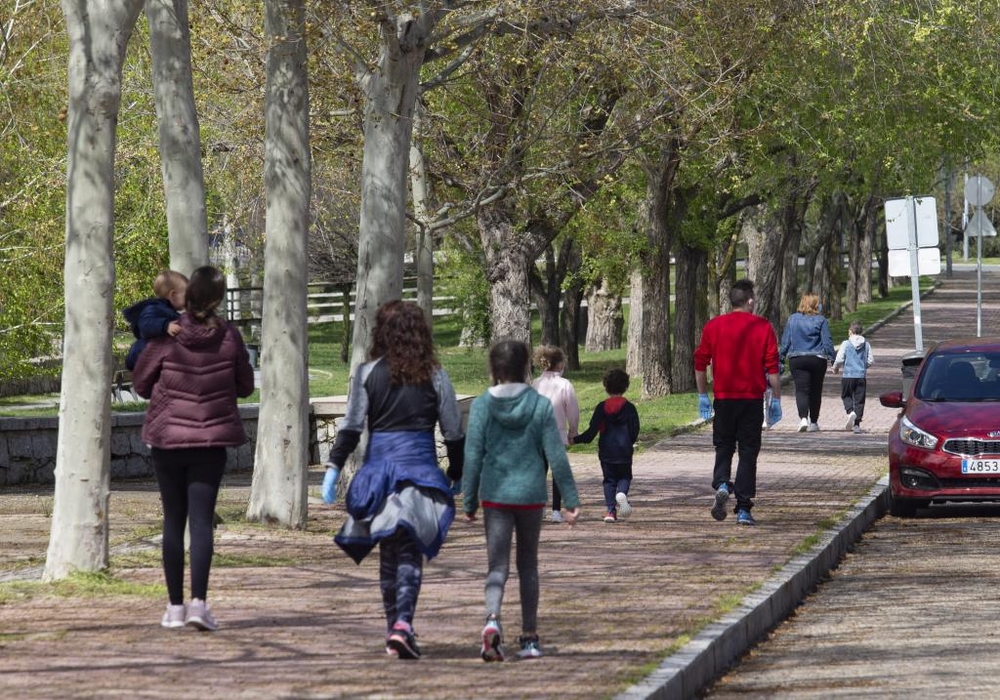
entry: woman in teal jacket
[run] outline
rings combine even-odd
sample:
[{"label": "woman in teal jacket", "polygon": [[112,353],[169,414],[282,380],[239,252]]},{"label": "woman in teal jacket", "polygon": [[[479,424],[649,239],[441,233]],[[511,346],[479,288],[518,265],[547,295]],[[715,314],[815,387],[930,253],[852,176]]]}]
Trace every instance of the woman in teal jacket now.
[{"label": "woman in teal jacket", "polygon": [[572,527],[579,513],[579,497],[551,403],[528,384],[530,355],[527,345],[519,341],[506,340],[495,343],[490,352],[490,368],[494,386],[473,401],[466,433],[463,508],[468,522],[474,521],[480,504],[483,509],[487,545],[488,571],[485,583],[486,624],[482,632],[482,658],[486,661],[502,661],[504,657],[500,619],[501,604],[508,575],[512,536],[517,533],[517,565],[522,613],[522,634],[519,639],[521,659],[541,656],[537,632],[538,590],[538,547],[544,509],[548,501],[545,464],[547,460],[562,495],[565,521]]}]

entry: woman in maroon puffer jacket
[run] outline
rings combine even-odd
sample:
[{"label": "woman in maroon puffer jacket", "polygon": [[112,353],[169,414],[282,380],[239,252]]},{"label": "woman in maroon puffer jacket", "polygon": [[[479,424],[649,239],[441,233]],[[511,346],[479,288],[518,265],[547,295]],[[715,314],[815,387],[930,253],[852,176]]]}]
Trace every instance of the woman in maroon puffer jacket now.
[{"label": "woman in maroon puffer jacket", "polygon": [[[180,318],[180,334],[151,339],[139,357],[133,375],[133,386],[141,397],[150,398],[141,437],[149,446],[164,509],[162,556],[169,600],[161,625],[172,629],[187,625],[211,632],[218,627],[206,603],[209,574],[213,552],[213,520],[216,501],[227,459],[227,448],[243,444],[247,439],[237,407],[237,397],[248,397],[254,390],[254,373],[239,330],[215,314],[225,295],[225,279],[218,269],[207,265],[192,272],[187,290],[186,311]],[[190,520],[191,602],[184,606],[184,529]]]}]

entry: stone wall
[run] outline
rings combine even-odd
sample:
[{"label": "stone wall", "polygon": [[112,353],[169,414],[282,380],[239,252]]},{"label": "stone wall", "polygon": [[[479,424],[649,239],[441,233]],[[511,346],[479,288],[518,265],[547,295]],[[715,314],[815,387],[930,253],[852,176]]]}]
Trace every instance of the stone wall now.
[{"label": "stone wall", "polygon": [[[58,428],[58,417],[33,417],[29,418],[0,418],[0,487],[27,484],[45,484],[54,482]],[[154,476],[149,449],[141,440],[141,430],[145,413],[113,413],[111,431],[111,479],[148,478]],[[311,400],[310,429],[310,463],[319,464],[327,460],[336,434],[337,419],[343,416],[346,405],[346,396],[336,396]],[[250,471],[253,467],[259,407],[253,403],[239,406],[249,440],[244,446],[229,449],[228,471]],[[460,397],[459,405],[465,422],[472,397]],[[444,448],[438,435],[439,456],[444,458]]]}]

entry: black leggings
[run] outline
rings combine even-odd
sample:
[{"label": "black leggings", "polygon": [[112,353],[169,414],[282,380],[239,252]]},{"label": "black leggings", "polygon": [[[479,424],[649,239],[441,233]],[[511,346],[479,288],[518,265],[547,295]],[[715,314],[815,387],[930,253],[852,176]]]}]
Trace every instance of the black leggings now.
[{"label": "black leggings", "polygon": [[152,460],[160,492],[164,514],[162,551],[163,565],[170,604],[177,605],[183,604],[184,562],[184,534],[186,524],[190,523],[191,597],[206,600],[209,576],[214,547],[214,514],[217,498],[227,459],[226,447],[166,450],[152,447]]},{"label": "black leggings", "polygon": [[795,387],[796,405],[799,418],[806,418],[812,423],[817,423],[821,407],[823,386],[828,364],[826,357],[811,356],[797,356],[789,358],[789,366]]}]

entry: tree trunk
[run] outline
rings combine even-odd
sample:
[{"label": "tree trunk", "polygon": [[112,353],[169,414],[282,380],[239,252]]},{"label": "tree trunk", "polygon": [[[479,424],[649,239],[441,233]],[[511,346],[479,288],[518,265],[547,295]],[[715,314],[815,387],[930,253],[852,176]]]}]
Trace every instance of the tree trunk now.
[{"label": "tree trunk", "polygon": [[253,479],[247,513],[248,520],[279,523],[287,527],[302,528],[306,527],[309,450],[309,425],[307,307],[307,244],[311,193],[309,133],[309,110],[304,0],[265,0],[265,33],[268,39],[266,99],[265,167],[264,178],[267,202],[263,314],[260,404]]},{"label": "tree trunk", "polygon": [[629,311],[627,341],[626,370],[630,376],[635,377],[641,375],[642,365],[642,324],[643,272],[634,268],[630,274]]},{"label": "tree trunk", "polygon": [[528,274],[529,265],[534,258],[524,244],[524,236],[519,236],[503,203],[498,202],[479,209],[477,219],[482,247],[485,254],[486,275],[490,290],[491,343],[504,338],[519,340],[531,345],[530,292]]},{"label": "tree trunk", "polygon": [[580,370],[579,348],[581,333],[581,308],[583,293],[582,283],[577,275],[582,264],[582,258],[580,248],[572,242],[567,252],[566,269],[572,280],[565,290],[563,296],[560,331],[563,342],[563,347],[566,358],[566,370]]},{"label": "tree trunk", "polygon": [[745,275],[754,282],[756,295],[754,312],[769,319],[776,328],[780,327],[780,292],[783,273],[782,264],[784,257],[783,243],[784,232],[771,212],[760,206],[756,215],[747,218],[745,222],[744,237],[748,250],[748,259]]},{"label": "tree trunk", "polygon": [[645,231],[647,246],[644,258],[645,277],[643,287],[643,320],[641,334],[642,398],[654,398],[671,394],[670,283],[670,260],[671,238],[670,201],[680,157],[678,144],[672,140],[661,152],[658,162],[646,167],[646,197],[641,206],[639,219]]},{"label": "tree trunk", "polygon": [[691,392],[695,390],[693,354],[696,343],[699,316],[703,317],[702,325],[706,314],[704,288],[698,286],[699,270],[706,270],[707,253],[702,249],[681,244],[675,247],[675,302],[672,388],[675,393]]},{"label": "tree trunk", "polygon": [[621,296],[613,293],[609,287],[606,279],[602,279],[599,285],[593,287],[588,297],[588,328],[585,348],[587,352],[601,352],[617,349],[621,347],[624,324]]},{"label": "tree trunk", "polygon": [[858,232],[859,238],[858,251],[859,271],[857,281],[857,304],[863,304],[872,303],[872,267],[874,247],[877,234],[880,206],[880,199],[874,195],[870,195],[865,199],[863,223]]},{"label": "tree trunk", "polygon": [[150,32],[155,106],[158,124],[162,173],[164,184],[171,268],[186,275],[208,262],[208,241],[204,184],[200,147],[200,130],[195,104],[191,63],[191,47],[187,0],[146,0],[145,6]]},{"label": "tree trunk", "polygon": [[561,298],[561,280],[559,275],[554,246],[550,243],[545,249],[544,280],[537,272],[534,265],[528,267],[529,281],[535,300],[535,304],[538,311],[541,329],[541,344],[561,346],[559,315],[559,310]]},{"label": "tree trunk", "polygon": [[412,122],[419,86],[419,77],[423,56],[436,15],[429,12],[416,19],[408,14],[380,19],[380,53],[376,70],[362,78],[366,95],[358,252],[357,287],[352,345],[352,370],[366,359],[376,312],[381,303],[402,297],[409,152],[413,126]]},{"label": "tree trunk", "polygon": [[69,41],[67,134],[68,140],[64,281],[65,321],[61,394],[55,472],[55,490],[49,543],[43,578],[49,581],[63,578],[75,571],[94,572],[108,567],[110,474],[110,383],[112,371],[111,337],[114,326],[112,301],[115,279],[113,252],[114,222],[114,170],[117,122],[120,105],[122,68],[127,44],[142,8],[141,0],[108,0],[100,3],[87,0],[62,0]]},{"label": "tree trunk", "polygon": [[426,165],[421,145],[422,106],[418,101],[414,111],[414,134],[411,139],[409,162],[410,162],[410,185],[413,202],[414,217],[417,223],[415,260],[417,269],[417,303],[423,312],[428,324],[433,325],[433,278],[434,274],[433,243],[433,232],[429,226],[431,219],[429,211],[429,184],[427,176]]}]

